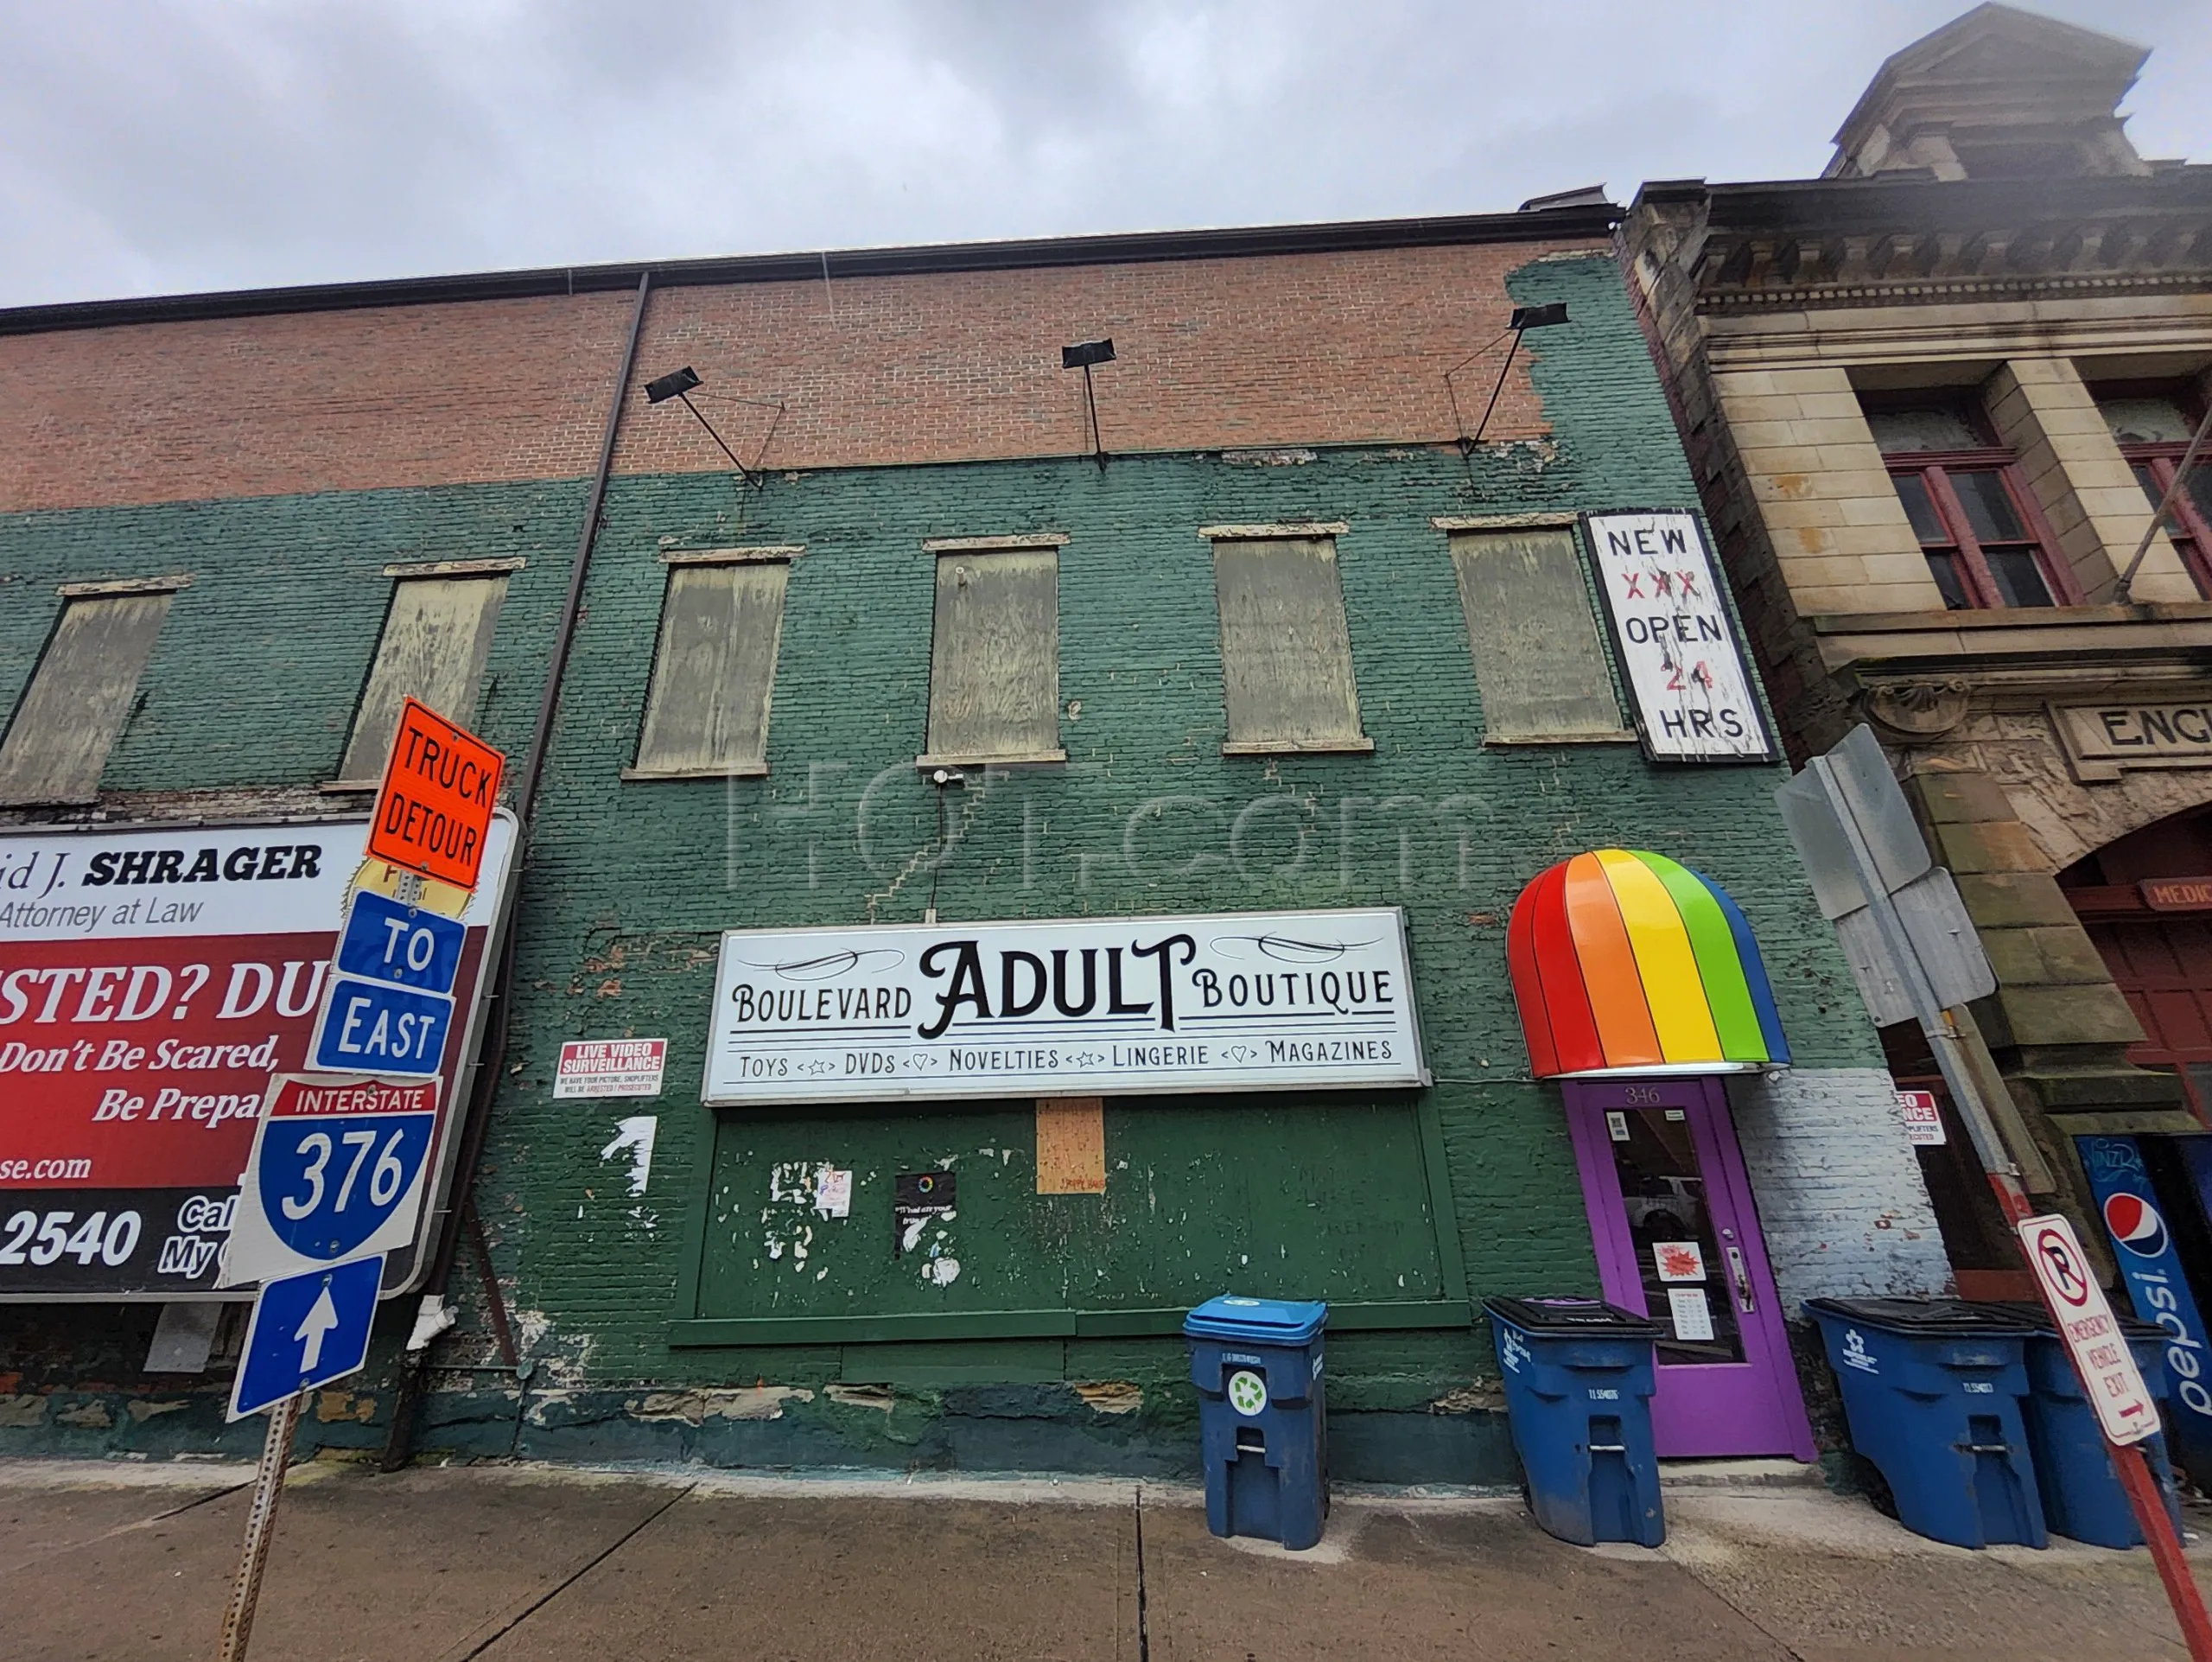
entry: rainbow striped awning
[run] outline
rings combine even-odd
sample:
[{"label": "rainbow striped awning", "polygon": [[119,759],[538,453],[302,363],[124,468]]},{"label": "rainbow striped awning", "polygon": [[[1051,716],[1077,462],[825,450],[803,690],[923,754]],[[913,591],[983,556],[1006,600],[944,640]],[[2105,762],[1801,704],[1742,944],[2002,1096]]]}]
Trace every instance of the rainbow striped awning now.
[{"label": "rainbow striped awning", "polygon": [[1789,1064],[1789,1054],[1757,943],[1741,910],[1719,885],[1664,856],[1606,848],[1578,855],[1545,871],[1529,884],[1516,904],[1507,936],[1510,970],[1535,1077],[1724,1073]]}]

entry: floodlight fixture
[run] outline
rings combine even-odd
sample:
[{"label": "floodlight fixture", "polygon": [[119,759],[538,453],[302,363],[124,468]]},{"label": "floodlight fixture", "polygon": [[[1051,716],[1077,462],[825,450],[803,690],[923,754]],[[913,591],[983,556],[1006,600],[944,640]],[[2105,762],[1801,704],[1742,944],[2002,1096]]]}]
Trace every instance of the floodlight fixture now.
[{"label": "floodlight fixture", "polygon": [[702,384],[701,379],[693,368],[688,366],[648,382],[645,389],[649,404],[658,404],[673,397],[679,397]]},{"label": "floodlight fixture", "polygon": [[1116,360],[1115,343],[1109,338],[1064,346],[1061,352],[1063,370],[1081,368],[1084,373],[1086,404],[1093,435],[1094,455],[1103,473],[1109,459],[1102,444],[1092,376],[1092,366]]},{"label": "floodlight fixture", "polygon": [[1565,324],[1569,321],[1566,302],[1552,302],[1537,306],[1516,307],[1511,314],[1509,328],[1516,332],[1530,328]]},{"label": "floodlight fixture", "polygon": [[703,428],[735,468],[741,483],[763,489],[765,481],[741,462],[702,412],[692,403],[688,394],[703,384],[695,369],[688,366],[649,381],[645,387],[649,404],[658,404],[672,398],[680,400]]},{"label": "floodlight fixture", "polygon": [[[1506,329],[1445,373],[1445,381],[1463,459],[1468,459],[1471,481],[1471,459],[1500,397],[1522,336],[1528,329],[1563,325],[1569,322],[1567,302],[1552,302],[1532,306],[1516,306],[1512,309]],[[1509,335],[1512,339],[1484,411],[1472,436],[1467,436],[1458,404],[1452,377]]]}]

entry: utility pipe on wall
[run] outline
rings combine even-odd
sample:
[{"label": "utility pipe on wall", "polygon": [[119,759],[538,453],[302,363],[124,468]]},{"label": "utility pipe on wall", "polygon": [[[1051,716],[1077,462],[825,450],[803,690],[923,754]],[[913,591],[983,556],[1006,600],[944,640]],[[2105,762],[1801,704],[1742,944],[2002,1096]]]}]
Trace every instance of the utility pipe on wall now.
[{"label": "utility pipe on wall", "polygon": [[[511,914],[502,932],[502,950],[492,990],[493,1020],[475,1069],[454,1180],[425,1288],[423,1311],[407,1350],[380,1468],[390,1472],[404,1464],[411,1451],[412,1424],[429,1347],[453,1323],[443,1305],[464,1218],[473,1214],[473,1191],[504,1066],[511,1024],[519,920]],[[519,819],[515,859],[524,856],[609,482],[620,423],[631,385],[652,285],[648,270],[639,276],[627,336],[611,395],[561,618],[542,693],[533,736],[514,791],[513,804]],[[512,1343],[497,1284],[487,1280],[486,1296],[494,1302],[493,1324],[508,1347]],[[518,1366],[517,1355],[503,1357],[511,1368]]]}]

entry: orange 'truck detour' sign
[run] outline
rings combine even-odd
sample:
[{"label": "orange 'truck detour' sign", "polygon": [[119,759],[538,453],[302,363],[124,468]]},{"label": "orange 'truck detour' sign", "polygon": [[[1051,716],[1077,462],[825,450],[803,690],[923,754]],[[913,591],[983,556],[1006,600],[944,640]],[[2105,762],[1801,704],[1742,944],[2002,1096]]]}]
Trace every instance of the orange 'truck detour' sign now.
[{"label": "orange 'truck detour' sign", "polygon": [[411,697],[405,699],[365,849],[369,856],[459,888],[474,888],[504,769],[505,755]]}]

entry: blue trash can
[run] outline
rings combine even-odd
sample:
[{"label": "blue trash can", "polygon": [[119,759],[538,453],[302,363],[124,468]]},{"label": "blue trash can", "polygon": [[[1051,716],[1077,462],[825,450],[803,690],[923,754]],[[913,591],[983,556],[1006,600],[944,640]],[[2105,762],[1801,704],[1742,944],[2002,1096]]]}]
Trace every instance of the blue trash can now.
[{"label": "blue trash can", "polygon": [[1240,1535],[1274,1540],[1291,1551],[1310,1548],[1319,1541],[1328,1508],[1324,1370],[1325,1303],[1222,1296],[1189,1312],[1183,1328],[1190,1347],[1192,1379],[1198,1391],[1208,1527],[1217,1537]]},{"label": "blue trash can", "polygon": [[1891,1488],[1900,1523],[1927,1538],[1974,1549],[1999,1542],[2046,1546],[2045,1522],[2023,1411],[2030,1389],[2024,1353],[2033,1328],[2005,1306],[1955,1300],[1870,1297],[1811,1300],[1804,1309],[1819,1324],[1841,1393],[1853,1443],[1878,1469]]},{"label": "blue trash can", "polygon": [[[2131,1506],[2115,1473],[2099,1423],[2049,1312],[2039,1304],[2009,1304],[2036,1332],[2026,1342],[2025,1361],[2030,1386],[2026,1424],[2047,1525],[2051,1531],[2092,1544],[2123,1550],[2144,1543]],[[2164,1360],[2170,1335],[2156,1324],[2121,1316],[2120,1324],[2152,1398],[2164,1402],[2169,1394]],[[2178,1535],[2182,1524],[2164,1434],[2140,1443]]]},{"label": "blue trash can", "polygon": [[1514,1442],[1526,1477],[1529,1506],[1540,1525],[1556,1538],[1581,1545],[1618,1540],[1656,1548],[1664,1540],[1665,1528],[1649,1409],[1655,1385],[1653,1341],[1662,1331],[1656,1322],[1588,1298],[1485,1298],[1497,1350]]}]

